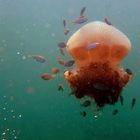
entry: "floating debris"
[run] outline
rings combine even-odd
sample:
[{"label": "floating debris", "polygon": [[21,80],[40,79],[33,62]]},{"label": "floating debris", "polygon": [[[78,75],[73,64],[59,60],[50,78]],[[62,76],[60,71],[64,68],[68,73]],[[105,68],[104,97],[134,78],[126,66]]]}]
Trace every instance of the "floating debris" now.
[{"label": "floating debris", "polygon": [[113,24],[106,18],[104,20],[106,24],[111,25]]},{"label": "floating debris", "polygon": [[132,101],[131,105],[131,109],[133,109],[135,105],[136,101],[136,98],[133,98]]},{"label": "floating debris", "polygon": [[79,113],[81,114],[80,115],[84,117],[88,114],[84,111],[83,111]]},{"label": "floating debris", "polygon": [[91,105],[91,101],[89,100],[84,101],[81,105],[82,106],[87,107]]},{"label": "floating debris", "polygon": [[41,78],[44,80],[50,80],[54,78],[55,78],[56,75],[52,74],[45,73],[43,74],[42,74]]},{"label": "floating debris", "polygon": [[42,63],[46,62],[46,58],[42,57],[44,56],[38,55],[33,55],[32,58],[38,62]]},{"label": "floating debris", "polygon": [[120,102],[122,106],[123,104],[123,100],[124,102],[123,96],[120,96]]},{"label": "floating debris", "polygon": [[58,87],[58,91],[64,91],[64,85],[63,84],[59,84]]},{"label": "floating debris", "polygon": [[113,115],[119,114],[117,113],[119,112],[118,109],[115,109],[112,114]]},{"label": "floating debris", "polygon": [[52,73],[54,74],[58,74],[60,71],[60,69],[56,68],[52,68]]},{"label": "floating debris", "polygon": [[65,68],[66,67],[70,67],[74,65],[73,64],[76,62],[74,60],[70,60],[64,63]]}]

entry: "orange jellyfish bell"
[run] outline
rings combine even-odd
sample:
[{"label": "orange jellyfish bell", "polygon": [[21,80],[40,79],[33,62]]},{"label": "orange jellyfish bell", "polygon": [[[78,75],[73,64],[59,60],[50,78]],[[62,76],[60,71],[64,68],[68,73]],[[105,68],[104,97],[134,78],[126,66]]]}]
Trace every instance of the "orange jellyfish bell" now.
[{"label": "orange jellyfish bell", "polygon": [[71,36],[67,43],[67,50],[75,60],[77,64],[77,68],[71,71],[67,71],[63,74],[68,81],[71,87],[76,89],[75,94],[76,98],[81,98],[85,96],[89,96],[95,99],[97,105],[102,106],[105,104],[113,104],[117,101],[124,86],[126,85],[130,78],[130,75],[125,72],[120,66],[120,65],[122,61],[127,55],[130,52],[131,48],[131,44],[129,40],[126,35],[125,35],[120,31],[114,27],[102,22],[96,21],[97,22],[92,22],[87,24],[82,27],[76,32]]},{"label": "orange jellyfish bell", "polygon": [[[96,62],[100,61],[103,62],[108,61],[112,64],[118,65],[119,64],[120,64],[124,57],[127,55],[131,48],[131,44],[129,40],[124,34],[114,27],[106,24],[107,23],[100,22],[96,21],[98,22],[92,22],[87,24],[81,28],[75,33],[71,36],[67,43],[67,48],[68,52],[72,55],[80,66],[89,64],[91,62]],[[89,51],[87,51],[87,47],[93,43],[98,43],[96,48],[93,49]]]}]

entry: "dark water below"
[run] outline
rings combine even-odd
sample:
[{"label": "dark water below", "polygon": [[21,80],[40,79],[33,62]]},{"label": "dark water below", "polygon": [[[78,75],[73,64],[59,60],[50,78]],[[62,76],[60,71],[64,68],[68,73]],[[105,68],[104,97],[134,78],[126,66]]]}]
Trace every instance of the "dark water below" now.
[{"label": "dark water below", "polygon": [[[139,87],[140,79],[140,60],[140,50],[139,46],[140,42],[140,20],[138,16],[140,12],[140,4],[139,0],[132,1],[130,0],[119,0],[115,1],[109,0],[77,0],[76,2],[73,0],[46,0],[27,0],[0,0],[0,140],[15,140],[13,139],[26,140],[87,140],[91,139],[98,140],[121,140],[125,139],[130,140],[140,140],[139,130],[140,132],[140,110],[138,109],[140,105],[140,85]],[[122,65],[126,68],[131,68],[134,74],[134,78],[132,80],[126,87],[123,92],[124,98],[124,106],[121,106],[119,102],[113,106],[107,106],[101,111],[101,115],[95,119],[94,108],[90,107],[86,109],[87,113],[86,117],[80,116],[80,111],[85,110],[80,105],[80,101],[72,96],[68,96],[70,90],[67,83],[64,79],[62,74],[50,81],[45,81],[40,78],[41,74],[45,72],[50,72],[52,67],[57,67],[64,71],[64,68],[57,63],[57,58],[62,57],[57,47],[57,43],[61,41],[66,41],[70,36],[74,32],[82,25],[71,26],[72,32],[67,36],[63,36],[63,30],[62,21],[64,18],[70,20],[76,17],[83,6],[87,7],[86,11],[89,21],[102,20],[106,17],[108,17],[116,27],[126,34],[130,39],[132,43],[132,51],[124,61]],[[36,62],[27,55],[33,55],[38,54],[46,57],[47,61],[43,64]],[[57,90],[59,83],[64,83],[64,93]],[[133,97],[136,97],[136,104],[133,110],[131,110],[131,101]],[[112,111],[117,108],[119,111],[118,115],[112,116]]]}]

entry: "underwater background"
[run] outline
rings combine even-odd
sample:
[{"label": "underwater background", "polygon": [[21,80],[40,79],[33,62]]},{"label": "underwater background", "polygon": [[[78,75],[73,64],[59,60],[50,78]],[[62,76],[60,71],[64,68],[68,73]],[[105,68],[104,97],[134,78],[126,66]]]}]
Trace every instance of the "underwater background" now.
[{"label": "underwater background", "polygon": [[[47,0],[0,0],[0,140],[12,140],[16,139],[23,140],[87,140],[91,139],[94,140],[121,140],[125,139],[130,140],[139,140],[140,138],[140,86],[140,36],[140,20],[139,16],[140,10],[140,0],[113,0]],[[94,108],[90,107],[86,108],[81,107],[80,100],[78,100],[73,96],[69,96],[70,89],[66,81],[63,76],[63,72],[66,68],[58,64],[57,59],[59,58],[70,59],[69,55],[63,57],[58,50],[57,44],[62,41],[67,41],[72,34],[84,24],[76,25],[69,25],[71,31],[66,37],[63,32],[64,28],[62,23],[63,19],[67,19],[70,21],[79,15],[80,10],[84,5],[86,8],[85,14],[88,18],[88,22],[98,20],[102,22],[106,16],[113,24],[117,28],[127,35],[132,44],[132,51],[125,59],[121,65],[125,68],[129,68],[134,72],[134,77],[123,90],[124,104],[122,107],[119,101],[114,106],[106,105],[101,112],[101,115],[97,117],[94,116]],[[54,79],[47,81],[42,80],[41,77],[42,73],[51,72],[51,67],[58,67],[62,72]],[[46,59],[46,63],[40,63],[33,60],[29,55],[34,55],[36,54],[44,56]],[[136,98],[136,104],[132,111],[131,109],[131,102],[134,97]],[[61,82],[64,86],[64,92],[58,91],[58,86]],[[85,110],[86,110],[87,116],[85,117],[81,116],[79,112]],[[119,111],[117,115],[112,115],[112,111],[117,108]]]}]

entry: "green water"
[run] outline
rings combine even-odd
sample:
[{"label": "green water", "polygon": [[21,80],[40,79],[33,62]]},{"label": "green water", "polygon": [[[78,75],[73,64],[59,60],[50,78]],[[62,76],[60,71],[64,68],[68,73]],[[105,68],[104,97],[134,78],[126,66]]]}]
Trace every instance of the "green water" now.
[{"label": "green water", "polygon": [[[140,140],[140,121],[139,117],[140,95],[139,93],[140,89],[139,82],[140,84],[140,60],[140,50],[139,46],[140,42],[140,21],[139,17],[140,9],[140,4],[139,0],[118,0],[114,1],[110,0],[76,0],[49,0],[0,0],[0,140],[12,140],[16,139],[21,140],[104,140],[121,140],[125,139],[130,140]],[[102,110],[101,114],[97,119],[94,117],[93,108],[90,107],[86,109],[87,116],[83,118],[80,114],[80,111],[84,110],[80,105],[80,101],[73,96],[68,96],[70,89],[62,74],[50,81],[45,81],[40,78],[41,74],[45,72],[50,72],[52,67],[59,67],[63,72],[64,68],[57,63],[57,58],[62,57],[57,47],[57,43],[61,41],[66,41],[72,33],[83,25],[70,26],[72,32],[67,36],[63,35],[62,19],[67,19],[71,20],[78,16],[80,9],[85,5],[87,8],[85,13],[90,21],[98,20],[102,20],[106,17],[108,17],[114,25],[128,36],[132,43],[132,51],[123,62],[123,67],[131,68],[134,74],[134,78],[132,80],[123,91],[124,99],[124,106],[121,106],[119,102],[113,106],[107,106]],[[26,57],[29,55],[38,54],[46,57],[47,61],[42,64],[35,61],[31,58]],[[130,110],[132,97],[136,97],[136,105],[132,111]],[[64,83],[64,91],[63,93],[57,90],[59,83]],[[120,111],[116,116],[112,116],[112,112],[116,108]],[[67,59],[70,56],[66,56]]]}]

